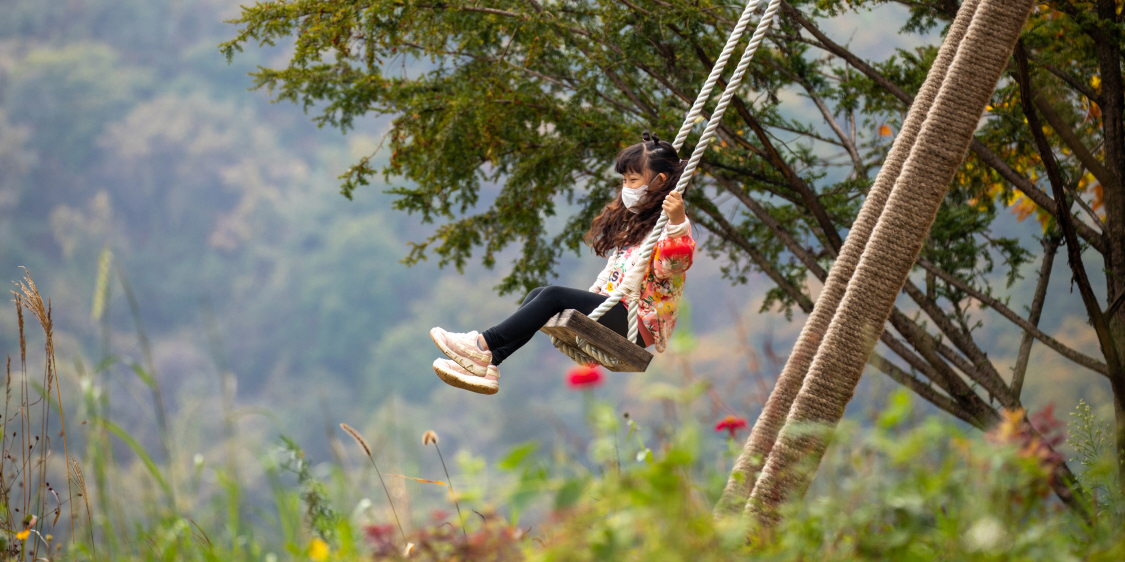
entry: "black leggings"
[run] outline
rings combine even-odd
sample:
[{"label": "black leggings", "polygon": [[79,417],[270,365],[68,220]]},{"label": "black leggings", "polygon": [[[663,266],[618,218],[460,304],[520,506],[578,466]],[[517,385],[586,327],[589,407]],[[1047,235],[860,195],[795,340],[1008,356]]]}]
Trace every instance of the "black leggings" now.
[{"label": "black leggings", "polygon": [[[530,340],[533,336],[550,318],[567,309],[574,309],[584,314],[589,314],[605,301],[607,297],[598,293],[558,286],[549,286],[533,289],[525,298],[517,311],[500,323],[485,331],[482,335],[492,354],[492,364],[497,365]],[[628,332],[628,314],[625,305],[619,302],[597,321],[603,325],[626,337]],[[643,338],[638,334],[637,343],[644,348]]]}]

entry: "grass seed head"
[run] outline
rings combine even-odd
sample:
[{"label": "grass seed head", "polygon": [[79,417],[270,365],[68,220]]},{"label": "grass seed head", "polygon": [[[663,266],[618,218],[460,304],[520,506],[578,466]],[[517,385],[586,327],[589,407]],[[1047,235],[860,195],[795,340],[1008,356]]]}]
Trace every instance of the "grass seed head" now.
[{"label": "grass seed head", "polygon": [[350,435],[360,446],[363,449],[367,456],[371,457],[372,455],[370,447],[364,438],[354,429],[345,423],[341,423],[340,425],[342,429]]},{"label": "grass seed head", "polygon": [[437,444],[439,441],[438,435],[432,430],[427,430],[423,435],[422,439],[423,445],[427,445],[431,443]]}]

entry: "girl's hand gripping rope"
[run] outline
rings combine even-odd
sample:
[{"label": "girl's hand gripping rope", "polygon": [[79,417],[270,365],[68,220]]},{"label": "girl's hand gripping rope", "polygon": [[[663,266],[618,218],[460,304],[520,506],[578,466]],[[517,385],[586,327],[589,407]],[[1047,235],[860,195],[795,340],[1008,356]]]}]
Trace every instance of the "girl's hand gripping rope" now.
[{"label": "girl's hand gripping rope", "polygon": [[663,202],[662,208],[669,218],[669,224],[674,225],[682,224],[686,219],[686,214],[682,194],[673,190],[666,197]]}]

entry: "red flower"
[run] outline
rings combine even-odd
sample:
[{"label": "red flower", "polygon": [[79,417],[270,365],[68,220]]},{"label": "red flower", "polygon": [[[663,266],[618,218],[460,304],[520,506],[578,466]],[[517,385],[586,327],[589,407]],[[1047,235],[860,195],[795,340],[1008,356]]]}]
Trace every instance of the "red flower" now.
[{"label": "red flower", "polygon": [[732,415],[728,415],[716,424],[715,429],[716,433],[725,430],[729,431],[730,438],[734,438],[738,429],[748,428],[747,420]]},{"label": "red flower", "polygon": [[567,385],[574,389],[589,389],[602,383],[603,376],[599,367],[595,364],[574,367],[568,372],[567,379]]}]

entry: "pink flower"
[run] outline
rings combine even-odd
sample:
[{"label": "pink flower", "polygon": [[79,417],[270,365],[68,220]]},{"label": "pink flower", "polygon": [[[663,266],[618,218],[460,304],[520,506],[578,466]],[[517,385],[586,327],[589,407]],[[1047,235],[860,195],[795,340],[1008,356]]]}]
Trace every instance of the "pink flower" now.
[{"label": "pink flower", "polygon": [[602,383],[603,376],[599,367],[595,364],[588,364],[590,365],[579,366],[568,371],[567,378],[567,383],[571,388],[583,390],[589,389]]},{"label": "pink flower", "polygon": [[743,418],[732,415],[728,415],[717,423],[715,427],[715,432],[720,432],[726,429],[729,433],[729,437],[733,439],[736,435],[736,430],[748,427],[747,421]]}]

